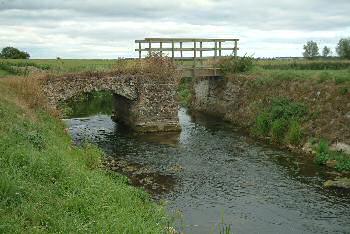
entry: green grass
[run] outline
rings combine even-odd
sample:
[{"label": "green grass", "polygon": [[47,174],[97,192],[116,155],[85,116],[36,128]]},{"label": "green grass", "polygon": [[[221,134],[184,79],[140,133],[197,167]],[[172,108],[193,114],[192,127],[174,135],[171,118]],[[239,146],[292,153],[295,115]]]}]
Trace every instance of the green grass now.
[{"label": "green grass", "polygon": [[[243,56],[240,60],[231,59],[222,60],[222,64],[219,64],[223,70],[225,76],[229,76],[235,73],[243,72],[244,74],[253,76],[256,78],[255,82],[257,85],[296,80],[315,80],[319,82],[332,81],[339,84],[346,82],[350,82],[350,60],[330,59],[326,59],[308,60],[304,59],[292,60],[255,60],[251,65],[249,58],[245,60]],[[226,61],[242,61],[243,67],[248,69],[237,69],[237,63]]]},{"label": "green grass", "polygon": [[179,101],[181,106],[185,107],[189,107],[192,99],[191,85],[192,79],[190,78],[183,78],[180,83],[179,87],[178,88],[178,95]]},{"label": "green grass", "polygon": [[270,70],[336,70],[349,69],[350,67],[350,60],[332,59],[312,59],[314,60],[306,59],[293,59],[289,60],[257,60],[256,65],[265,69]]},{"label": "green grass", "polygon": [[126,177],[113,173],[108,173],[101,165],[103,153],[93,145],[86,145],[81,148],[72,146],[70,137],[64,130],[64,126],[61,121],[52,117],[44,111],[39,109],[34,110],[24,106],[9,89],[5,81],[0,81],[0,221],[0,233],[158,233],[162,233],[167,221],[163,208],[152,202],[146,192],[128,185]]},{"label": "green grass", "polygon": [[5,70],[0,69],[0,78],[3,77],[7,77],[13,75],[11,73]]},{"label": "green grass", "polygon": [[255,82],[257,85],[262,84],[266,84],[275,82],[279,82],[295,80],[315,80],[321,83],[326,81],[330,81],[338,84],[346,82],[350,82],[350,69],[338,70],[267,70],[259,67],[255,67],[252,71],[247,74],[257,77],[256,78]]},{"label": "green grass", "polygon": [[260,113],[257,115],[253,131],[259,136],[267,137],[271,137],[274,142],[281,143],[286,142],[294,145],[298,145],[301,143],[303,135],[299,122],[302,122],[308,114],[308,110],[304,104],[282,97],[276,97],[271,100],[262,107]]},{"label": "green grass", "polygon": [[329,145],[327,141],[323,139],[321,139],[318,144],[316,148],[316,153],[315,162],[321,165],[325,165],[329,160],[334,160],[336,161],[335,168],[339,171],[350,171],[350,155],[340,152],[338,152],[330,150]]},{"label": "green grass", "polygon": [[110,70],[113,66],[117,60],[90,59],[31,59],[27,60],[21,59],[0,59],[0,65],[9,65],[13,67],[20,67],[24,68],[27,66],[34,67],[44,71],[52,72],[56,74],[63,73],[68,73],[88,71],[103,71]]}]

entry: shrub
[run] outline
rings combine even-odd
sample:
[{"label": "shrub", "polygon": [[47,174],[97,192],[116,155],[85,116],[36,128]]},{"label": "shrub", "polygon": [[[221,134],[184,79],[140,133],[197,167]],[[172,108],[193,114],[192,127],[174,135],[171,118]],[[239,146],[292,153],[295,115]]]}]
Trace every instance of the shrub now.
[{"label": "shrub", "polygon": [[315,159],[316,163],[320,164],[321,165],[325,165],[328,160],[330,159],[329,150],[329,145],[327,141],[323,139],[321,139],[316,149],[316,157]]},{"label": "shrub", "polygon": [[283,140],[288,127],[288,122],[284,119],[277,119],[272,122],[271,131],[272,139],[277,142],[282,142]]},{"label": "shrub", "polygon": [[343,95],[345,95],[349,93],[349,89],[346,87],[342,87],[340,90],[340,94]]},{"label": "shrub", "polygon": [[266,136],[271,135],[273,140],[277,142],[282,142],[284,139],[287,132],[288,132],[287,139],[291,144],[297,145],[301,143],[302,137],[302,131],[300,123],[307,114],[308,112],[306,106],[301,103],[295,102],[286,98],[274,98],[270,103],[266,110],[265,110],[256,117],[255,126],[255,131],[258,135],[262,136]]},{"label": "shrub", "polygon": [[293,120],[290,124],[289,129],[287,136],[287,138],[288,142],[294,145],[299,145],[301,143],[302,139],[303,136],[301,127],[298,121]]},{"label": "shrub", "polygon": [[26,52],[25,52],[13,47],[7,47],[3,48],[0,54],[0,57],[6,59],[29,59],[30,55]]},{"label": "shrub", "polygon": [[269,134],[271,126],[270,117],[269,113],[265,112],[264,112],[260,114],[259,114],[256,119],[256,131],[258,135],[267,136]]},{"label": "shrub", "polygon": [[190,104],[192,97],[192,96],[191,92],[190,87],[192,80],[191,78],[186,78],[182,79],[178,88],[178,95],[180,103],[181,106],[188,107]]},{"label": "shrub", "polygon": [[316,155],[315,162],[321,165],[325,165],[326,164],[328,160],[335,160],[336,162],[335,169],[339,171],[350,171],[350,156],[342,152],[333,151],[329,149],[329,145],[327,141],[323,139],[321,139],[317,147],[316,148]]},{"label": "shrub", "polygon": [[231,56],[229,56],[224,58],[219,61],[219,66],[223,74],[229,74],[245,72],[250,71],[253,67],[254,63],[253,65],[254,58],[249,56],[237,57]]},{"label": "shrub", "polygon": [[337,159],[337,163],[335,168],[339,171],[350,171],[350,156],[344,154],[340,154]]},{"label": "shrub", "polygon": [[272,101],[270,111],[272,120],[281,119],[289,120],[290,119],[294,119],[298,120],[303,118],[307,113],[307,109],[306,106],[301,103],[297,102],[295,102],[287,98],[273,98]]}]

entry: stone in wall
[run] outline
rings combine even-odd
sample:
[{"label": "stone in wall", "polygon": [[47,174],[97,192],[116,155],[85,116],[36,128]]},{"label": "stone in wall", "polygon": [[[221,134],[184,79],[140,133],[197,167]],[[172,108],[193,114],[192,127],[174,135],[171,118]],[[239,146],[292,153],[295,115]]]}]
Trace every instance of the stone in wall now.
[{"label": "stone in wall", "polygon": [[81,75],[70,75],[55,77],[47,77],[42,82],[43,90],[47,96],[49,103],[56,108],[60,103],[80,94],[95,91],[109,91],[113,92],[116,100],[115,111],[115,119],[122,122],[137,131],[146,132],[171,131],[181,131],[178,118],[178,104],[176,98],[177,83],[175,79],[166,79],[163,82],[147,76],[133,75],[119,75],[113,76],[109,74],[96,76],[85,76]]}]

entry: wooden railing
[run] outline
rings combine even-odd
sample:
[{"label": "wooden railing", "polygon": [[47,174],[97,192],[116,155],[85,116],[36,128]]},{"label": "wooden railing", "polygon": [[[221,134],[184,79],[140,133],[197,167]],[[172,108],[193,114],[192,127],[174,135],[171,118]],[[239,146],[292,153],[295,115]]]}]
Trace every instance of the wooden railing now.
[{"label": "wooden railing", "polygon": [[[228,52],[230,55],[237,56],[238,47],[238,43],[239,39],[216,39],[194,38],[146,38],[142,40],[134,40],[138,44],[138,48],[134,50],[137,51],[140,59],[145,55],[149,55],[154,52],[158,53],[162,56],[163,53],[170,53],[169,57],[175,60],[179,60],[181,61],[190,60],[194,62],[191,65],[186,67],[183,63],[181,63],[182,67],[180,68],[183,70],[190,69],[193,76],[196,76],[196,71],[203,70],[213,70],[213,74],[216,75],[218,70],[215,66],[203,67],[203,60],[215,59],[223,56],[223,51]],[[208,52],[212,55],[207,56],[203,56],[203,52]],[[200,65],[199,67],[196,60],[200,61]],[[186,53],[190,52],[190,56],[183,53]],[[176,54],[180,54],[180,56],[176,56]]]}]

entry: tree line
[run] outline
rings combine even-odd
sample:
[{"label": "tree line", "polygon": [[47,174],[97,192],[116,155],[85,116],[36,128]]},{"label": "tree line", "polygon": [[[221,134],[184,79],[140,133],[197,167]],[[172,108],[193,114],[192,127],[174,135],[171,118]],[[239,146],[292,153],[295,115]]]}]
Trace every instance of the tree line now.
[{"label": "tree line", "polygon": [[[317,42],[311,40],[306,43],[303,48],[304,49],[303,56],[306,58],[314,58],[322,56],[322,57],[328,57],[332,55],[332,52],[330,47],[324,46],[322,50],[322,55],[320,53],[319,48]],[[335,49],[335,50],[339,57],[343,58],[344,59],[350,59],[350,38],[343,38],[341,39],[340,39]]]},{"label": "tree line", "polygon": [[[326,58],[332,55],[332,51],[330,47],[324,46],[322,50],[322,54],[320,54],[319,48],[317,42],[316,42],[312,40],[311,41],[307,41],[307,42],[303,47],[304,50],[303,55],[306,58],[313,59],[311,58],[316,58],[321,56]],[[25,52],[13,47],[6,47],[1,50],[0,54],[0,58],[5,59],[29,59],[30,57],[29,53]],[[350,37],[348,38],[344,38],[340,39],[335,49],[335,50],[339,57],[340,57],[344,59],[350,59]]]},{"label": "tree line", "polygon": [[30,57],[29,53],[25,52],[13,47],[6,47],[2,49],[0,53],[0,58],[5,59],[29,59]]}]

